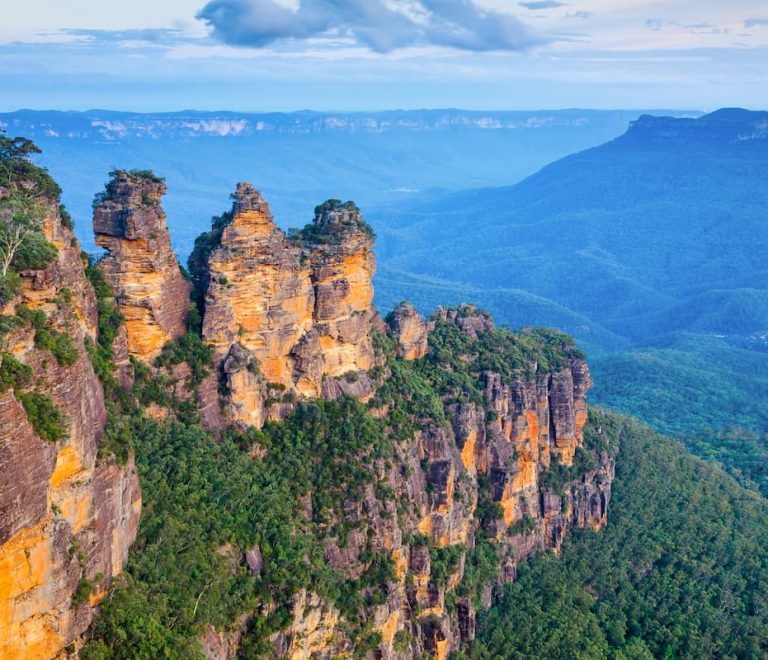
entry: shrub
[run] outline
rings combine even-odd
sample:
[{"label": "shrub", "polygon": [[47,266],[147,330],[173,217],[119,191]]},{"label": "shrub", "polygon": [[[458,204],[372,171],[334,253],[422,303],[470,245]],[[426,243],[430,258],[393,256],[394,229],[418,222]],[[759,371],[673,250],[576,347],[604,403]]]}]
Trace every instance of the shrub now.
[{"label": "shrub", "polygon": [[63,439],[67,436],[64,427],[64,418],[61,411],[46,394],[36,392],[17,393],[17,397],[23,405],[29,421],[37,435],[44,440],[55,442]]},{"label": "shrub", "polygon": [[4,392],[12,388],[17,390],[26,387],[31,383],[32,377],[32,370],[29,366],[18,361],[14,356],[6,352],[1,355],[0,370],[0,392]]},{"label": "shrub", "polygon": [[71,601],[71,605],[72,609],[76,609],[87,602],[93,592],[93,584],[86,578],[82,576],[73,595]]},{"label": "shrub", "polygon": [[79,353],[78,347],[75,341],[71,336],[53,329],[49,326],[47,317],[42,310],[32,310],[21,305],[17,309],[17,315],[32,326],[35,330],[35,347],[42,350],[49,350],[55,357],[60,366],[71,366],[77,361]]}]

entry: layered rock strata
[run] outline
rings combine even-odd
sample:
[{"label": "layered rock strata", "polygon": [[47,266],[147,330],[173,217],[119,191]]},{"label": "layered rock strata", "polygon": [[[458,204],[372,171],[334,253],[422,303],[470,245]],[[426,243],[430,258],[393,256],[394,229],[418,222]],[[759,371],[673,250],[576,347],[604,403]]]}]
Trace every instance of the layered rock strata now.
[{"label": "layered rock strata", "polygon": [[231,421],[260,427],[267,418],[282,418],[296,398],[349,394],[364,397],[370,394],[370,383],[364,372],[373,366],[371,324],[376,315],[372,306],[375,263],[372,234],[355,205],[329,202],[317,208],[314,223],[290,238],[276,225],[266,201],[250,184],[239,184],[227,222],[207,261],[203,337],[215,350],[215,362],[227,392],[227,410]]},{"label": "layered rock strata", "polygon": [[[76,353],[62,363],[48,350],[36,346],[35,329],[30,323],[15,324],[3,337],[3,360],[14,360],[32,370],[28,383],[0,392],[0,640],[0,658],[51,658],[79,638],[91,621],[94,606],[103,598],[113,578],[123,570],[129,546],[135,538],[141,505],[139,485],[132,457],[125,465],[97,457],[106,419],[104,392],[86,354],[85,344],[97,338],[96,298],[85,276],[78,245],[71,231],[62,225],[56,200],[49,200],[43,227],[44,237],[58,248],[58,255],[46,269],[22,272],[20,290],[1,310],[10,319],[21,307],[45,313],[46,327],[69,338]],[[23,394],[32,390],[49,398],[62,415],[64,437],[54,442],[38,436],[20,400]]]},{"label": "layered rock strata", "polygon": [[98,263],[113,289],[124,317],[127,336],[127,349],[130,355],[141,361],[150,362],[159,354],[166,343],[182,335],[186,330],[191,286],[182,275],[171,245],[161,200],[166,191],[165,183],[150,173],[118,171],[113,173],[104,193],[100,194],[95,202],[93,224],[97,244],[108,252]]}]

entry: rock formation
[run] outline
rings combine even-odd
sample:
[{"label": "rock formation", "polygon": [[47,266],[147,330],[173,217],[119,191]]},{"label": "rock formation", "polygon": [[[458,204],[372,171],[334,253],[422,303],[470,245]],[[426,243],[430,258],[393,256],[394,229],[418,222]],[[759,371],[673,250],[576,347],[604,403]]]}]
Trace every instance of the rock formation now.
[{"label": "rock formation", "polygon": [[409,302],[403,302],[389,315],[387,320],[398,341],[400,354],[405,360],[415,360],[425,356],[428,348],[428,327],[416,309]]},{"label": "rock formation", "polygon": [[268,418],[284,417],[295,397],[338,396],[342,394],[369,395],[371,386],[364,373],[374,365],[370,328],[374,318],[372,277],[375,270],[372,234],[355,205],[331,201],[317,208],[314,223],[289,239],[275,224],[267,202],[250,184],[240,183],[234,196],[234,205],[201,268],[205,269],[204,339],[215,348],[215,362],[228,391],[228,410],[231,421],[260,426]]},{"label": "rock formation", "polygon": [[[383,324],[373,306],[373,234],[354,204],[331,200],[317,207],[313,223],[289,236],[276,226],[266,202],[250,184],[238,184],[231,212],[215,219],[212,230],[198,239],[190,264],[203,317],[202,339],[213,352],[213,374],[195,371],[188,351],[174,362],[162,346],[185,332],[190,288],[178,270],[159,203],[166,186],[148,173],[117,172],[94,208],[97,242],[109,251],[99,267],[113,287],[127,326],[111,346],[117,381],[130,384],[126,355],[151,363],[149,369],[137,370],[137,388],[150,381],[168,395],[145,405],[146,416],[193,419],[195,406],[207,427],[256,426],[288,416],[298,400],[356,398],[367,406],[344,400],[323,406],[363,416],[366,455],[341,455],[361,478],[333,485],[335,505],[312,511],[329,493],[301,492],[289,508],[302,534],[313,535],[313,549],[344,585],[339,599],[313,593],[311,584],[280,595],[280,603],[251,593],[248,608],[226,627],[200,625],[199,640],[208,658],[233,658],[255,628],[276,657],[307,658],[352,655],[366,645],[371,658],[444,657],[467,648],[475,635],[477,610],[488,607],[504,582],[515,579],[519,563],[543,549],[559,550],[570,528],[600,528],[606,523],[615,459],[607,445],[584,433],[591,378],[586,363],[569,338],[553,331],[510,332],[496,329],[490,316],[470,306],[440,310],[425,323],[411,305],[401,304]],[[122,465],[98,453],[107,417],[103,391],[84,349],[98,334],[97,304],[70,231],[63,227],[52,203],[45,226],[46,237],[59,248],[57,258],[45,269],[23,273],[22,287],[3,314],[19,306],[44,312],[43,322],[74,339],[77,354],[64,364],[36,342],[34,322],[17,323],[4,336],[4,354],[29,367],[35,384],[62,411],[67,437],[51,441],[40,437],[22,403],[21,385],[0,392],[0,474],[19,477],[0,481],[0,631],[0,656],[50,658],[81,636],[114,576],[121,572],[137,528],[140,498],[133,459]],[[269,582],[271,547],[239,548],[224,546],[234,572]],[[266,430],[247,438],[249,460],[270,461]],[[280,626],[252,626],[255,619],[279,614]]]},{"label": "rock formation", "polygon": [[[414,437],[396,442],[394,457],[373,465],[376,485],[369,483],[361,497],[345,502],[343,525],[350,530],[342,540],[326,538],[324,559],[336,572],[352,582],[366,572],[372,552],[390,556],[395,575],[388,584],[365,592],[377,604],[363,608],[359,615],[380,637],[374,654],[381,658],[446,657],[465,648],[475,635],[477,609],[490,606],[494,593],[504,582],[515,579],[518,565],[532,555],[546,549],[559,550],[570,528],[588,527],[597,530],[605,526],[614,472],[614,456],[598,442],[585,443],[586,395],[592,381],[587,366],[578,353],[545,337],[540,342],[560,353],[555,368],[529,364],[505,374],[483,369],[477,374],[483,402],[444,400],[447,425],[418,416]],[[314,654],[325,658],[353,652],[359,642],[347,636],[344,618],[332,604],[304,591],[295,598],[291,625],[271,638],[276,657],[304,658]],[[440,310],[429,323],[438,332],[455,325],[468,339],[467,348],[495,331],[491,318],[469,306],[451,310]],[[477,586],[465,574],[479,553],[493,553],[496,569]],[[389,315],[390,333],[402,358],[402,317],[413,313]],[[373,399],[372,404],[382,417],[398,402]],[[391,378],[389,359],[375,385]],[[389,496],[377,494],[383,485]]]},{"label": "rock formation", "polygon": [[167,190],[164,182],[148,172],[115,171],[104,192],[96,198],[93,223],[97,245],[107,250],[107,255],[98,263],[114,290],[125,320],[129,355],[147,363],[157,356],[167,342],[185,333],[189,303],[190,285],[183,277],[172,249],[166,223],[166,216],[159,202]]},{"label": "rock formation", "polygon": [[[45,324],[42,331],[29,322],[12,322],[9,330],[2,335],[4,367],[29,370],[27,378],[0,392],[0,658],[50,658],[77,639],[90,624],[94,607],[104,596],[113,578],[122,571],[137,530],[141,502],[138,481],[132,457],[124,466],[98,454],[106,419],[104,395],[84,348],[97,334],[96,297],[84,275],[79,246],[71,231],[62,224],[57,200],[48,199],[42,230],[46,239],[59,250],[54,260],[42,270],[22,271],[19,291],[4,305],[3,318],[13,320],[21,309],[43,313],[36,320]],[[49,399],[61,415],[64,436],[59,440],[43,439],[36,431],[22,401],[25,394],[33,392]],[[40,343],[40,332],[75,350],[58,357]]]}]

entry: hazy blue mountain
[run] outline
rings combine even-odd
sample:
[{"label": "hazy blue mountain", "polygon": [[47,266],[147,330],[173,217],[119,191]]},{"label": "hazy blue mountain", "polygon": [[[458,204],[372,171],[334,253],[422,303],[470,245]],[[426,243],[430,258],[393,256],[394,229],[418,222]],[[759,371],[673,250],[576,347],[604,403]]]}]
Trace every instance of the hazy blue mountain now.
[{"label": "hazy blue mountain", "polygon": [[[449,303],[457,296],[488,305],[497,317],[513,325],[532,323],[555,324],[574,334],[594,353],[599,399],[645,418],[668,432],[687,424],[723,426],[729,423],[765,428],[768,423],[764,408],[768,370],[765,355],[768,320],[768,113],[729,109],[695,119],[643,116],[622,136],[603,145],[559,160],[514,186],[423,196],[407,207],[393,205],[373,216],[381,238],[380,298],[389,301],[406,296],[425,310],[443,295]],[[681,401],[688,401],[690,414],[685,422]],[[623,347],[630,352],[605,354]]]},{"label": "hazy blue mountain", "polygon": [[250,180],[262,190],[272,204],[277,220],[285,227],[305,225],[317,203],[331,197],[353,199],[364,209],[389,202],[408,207],[415,193],[434,188],[452,190],[512,184],[561,156],[599,144],[622,133],[641,111],[614,111],[468,112],[456,110],[433,110],[371,113],[319,113],[311,112],[259,114],[182,112],[163,114],[139,114],[107,111],[73,112],[20,112],[0,114],[0,125],[11,135],[27,135],[44,149],[40,162],[48,167],[65,191],[64,200],[75,217],[84,246],[92,248],[89,205],[113,168],[152,168],[170,184],[166,207],[176,250],[185,258],[196,235],[208,228],[211,217],[229,208],[228,197],[238,180]]}]

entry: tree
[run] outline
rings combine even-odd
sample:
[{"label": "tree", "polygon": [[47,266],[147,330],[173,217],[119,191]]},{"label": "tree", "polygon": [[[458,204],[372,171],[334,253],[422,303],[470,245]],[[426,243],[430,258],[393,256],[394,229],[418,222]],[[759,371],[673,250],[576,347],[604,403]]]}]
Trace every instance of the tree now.
[{"label": "tree", "polygon": [[12,268],[42,267],[51,259],[53,247],[45,241],[41,231],[46,211],[45,201],[58,191],[46,171],[33,165],[29,160],[31,154],[40,153],[39,147],[26,138],[8,138],[0,133],[0,275],[5,282]]},{"label": "tree", "polygon": [[46,210],[41,202],[44,195],[34,182],[14,180],[12,167],[6,162],[2,161],[1,171],[3,178],[0,188],[0,273],[6,277],[17,255],[31,236],[40,231]]}]

